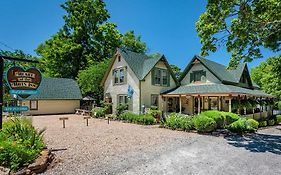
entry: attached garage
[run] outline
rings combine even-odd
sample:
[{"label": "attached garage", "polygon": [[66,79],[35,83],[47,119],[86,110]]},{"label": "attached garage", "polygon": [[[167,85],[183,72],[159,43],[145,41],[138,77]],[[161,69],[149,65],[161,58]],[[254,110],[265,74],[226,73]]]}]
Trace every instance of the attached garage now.
[{"label": "attached garage", "polygon": [[80,108],[80,101],[82,97],[79,87],[76,81],[72,79],[60,78],[43,78],[41,84],[39,88],[39,92],[37,95],[33,95],[22,101],[22,106],[27,106],[31,109],[25,113],[31,115],[52,114],[60,114],[75,113],[75,109]]}]

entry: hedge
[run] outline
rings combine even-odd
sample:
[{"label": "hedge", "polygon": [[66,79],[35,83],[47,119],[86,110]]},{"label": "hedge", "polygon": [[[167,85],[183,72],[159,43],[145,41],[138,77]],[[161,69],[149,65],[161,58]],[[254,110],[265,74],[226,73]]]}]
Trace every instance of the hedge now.
[{"label": "hedge", "polygon": [[194,129],[194,125],[193,118],[191,117],[187,117],[187,116],[176,113],[172,113],[166,118],[166,122],[162,123],[163,126],[167,128],[173,129],[180,129],[185,131],[189,131],[193,129]]},{"label": "hedge", "polygon": [[148,125],[152,125],[156,123],[156,122],[155,118],[151,115],[148,114],[142,115],[135,114],[131,112],[125,112],[123,113],[118,116],[116,116],[116,119],[126,121],[131,123],[135,123]]},{"label": "hedge", "polygon": [[228,129],[233,132],[237,133],[254,132],[258,129],[259,124],[256,120],[252,119],[240,119],[227,126],[227,130]]},{"label": "hedge", "polygon": [[214,119],[201,114],[202,115],[195,116],[194,119],[194,123],[195,129],[199,132],[210,132],[214,131],[217,127],[217,125]]}]

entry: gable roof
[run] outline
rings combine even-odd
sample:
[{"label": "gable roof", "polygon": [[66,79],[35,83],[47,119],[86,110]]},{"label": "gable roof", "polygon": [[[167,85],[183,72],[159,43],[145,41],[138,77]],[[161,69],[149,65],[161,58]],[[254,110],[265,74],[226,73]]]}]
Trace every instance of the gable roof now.
[{"label": "gable roof", "polygon": [[71,79],[63,78],[49,78],[43,77],[42,80],[41,84],[38,89],[39,93],[35,95],[29,96],[31,97],[26,98],[26,100],[40,100],[38,99],[47,100],[78,100],[82,99],[82,97],[78,84],[75,80]]},{"label": "gable roof", "polygon": [[[176,83],[178,82],[176,77],[173,72],[167,60],[163,54],[160,55],[156,57],[152,57],[142,53],[139,53],[133,52],[127,49],[123,49],[117,48],[117,52],[121,54],[121,55],[125,60],[131,69],[139,80],[143,80],[149,73],[159,61],[163,61],[171,75]],[[107,71],[103,79],[101,84],[103,85],[113,65],[116,58],[115,55],[112,59]]]},{"label": "gable roof", "polygon": [[[238,65],[236,69],[232,70],[227,70],[227,67],[223,65],[207,59],[197,55],[195,55],[185,69],[182,75],[179,80],[180,81],[184,78],[193,65],[193,61],[197,59],[216,77],[223,83],[230,84],[235,84],[239,83],[241,77],[245,69],[247,69],[248,71],[247,65],[246,63],[240,64]],[[252,85],[252,83],[250,80],[250,85]]]}]

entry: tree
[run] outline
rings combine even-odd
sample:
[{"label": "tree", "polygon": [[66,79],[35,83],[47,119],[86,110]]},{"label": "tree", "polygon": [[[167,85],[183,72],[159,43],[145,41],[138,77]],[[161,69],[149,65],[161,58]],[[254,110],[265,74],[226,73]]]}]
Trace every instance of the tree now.
[{"label": "tree", "polygon": [[255,82],[266,92],[274,95],[277,96],[278,99],[281,100],[281,55],[277,56],[268,58],[265,62],[263,62],[258,66],[256,67],[251,70],[251,76],[254,82]]},{"label": "tree", "polygon": [[36,51],[42,58],[42,65],[43,63],[47,75],[57,77],[64,77],[73,78],[77,77],[79,70],[86,68],[90,64],[107,59],[112,55],[116,47],[118,47],[121,43],[121,35],[114,24],[106,22],[109,18],[109,14],[105,7],[105,3],[101,0],[68,0],[61,6],[67,13],[64,17],[65,24],[54,36],[39,46]]},{"label": "tree", "polygon": [[109,60],[105,60],[101,62],[100,63],[91,65],[90,67],[84,70],[82,70],[79,72],[77,80],[79,84],[83,96],[88,96],[86,95],[94,96],[97,100],[98,104],[103,98],[103,88],[100,84],[109,65]]},{"label": "tree", "polygon": [[256,58],[260,58],[262,56],[260,50],[261,47],[269,48],[273,51],[280,51],[281,37],[281,5],[280,0],[208,0],[206,10],[200,17],[200,18],[196,24],[196,28],[202,44],[201,53],[204,56],[208,55],[209,51],[215,52],[219,46],[224,45],[226,46],[228,52],[232,53],[229,66],[234,67],[242,60],[245,62],[249,62]]},{"label": "tree", "polygon": [[180,77],[182,72],[181,73],[181,69],[177,66],[173,64],[170,65],[170,66],[176,77],[179,78]]},{"label": "tree", "polygon": [[135,36],[134,31],[128,31],[130,32],[126,32],[123,36],[122,39],[122,43],[121,47],[125,48],[134,52],[141,53],[145,53],[147,49],[146,47],[146,43],[142,42],[141,40],[141,36]]}]

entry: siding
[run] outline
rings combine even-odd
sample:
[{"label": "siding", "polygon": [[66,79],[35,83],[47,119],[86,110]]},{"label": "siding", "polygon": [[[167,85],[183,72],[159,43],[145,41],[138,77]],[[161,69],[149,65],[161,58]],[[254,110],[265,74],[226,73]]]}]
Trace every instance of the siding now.
[{"label": "siding", "polygon": [[218,79],[204,66],[200,63],[193,65],[192,67],[186,75],[181,82],[181,85],[185,85],[190,84],[190,73],[194,71],[202,70],[206,71],[206,82],[204,83],[221,83],[219,79]]},{"label": "siding", "polygon": [[[159,109],[163,109],[164,107],[163,101],[161,97],[160,96],[160,92],[171,89],[176,87],[176,84],[174,80],[170,74],[170,86],[168,87],[160,86],[156,86],[152,85],[152,82],[151,77],[152,79],[151,70],[150,73],[146,76],[144,81],[141,81],[141,105],[145,105],[145,107],[151,107],[151,95],[154,94],[158,94],[159,96]],[[163,61],[159,61],[156,65],[155,67],[166,69],[168,69],[167,68]]]},{"label": "siding", "polygon": [[[127,94],[128,90],[128,85],[129,85],[134,89],[133,98],[132,96],[133,102],[133,111],[134,113],[138,113],[140,108],[140,104],[139,101],[140,97],[139,82],[138,78],[136,77],[134,73],[128,65],[126,61],[125,61],[123,57],[122,56],[120,62],[118,62],[118,59],[115,59],[114,63],[105,81],[104,88],[104,93],[110,93],[110,94],[112,98],[112,103],[113,113],[115,113],[117,104],[117,95],[120,94]],[[126,84],[118,85],[113,85],[113,78],[112,73],[113,69],[123,67],[124,67],[127,66],[127,82]]]},{"label": "siding", "polygon": [[[31,110],[25,113],[28,114],[32,115],[47,114],[54,114],[71,113],[75,114],[75,109],[80,108],[80,100],[38,100],[38,110]],[[29,106],[30,108],[30,102],[29,100],[25,100],[21,102],[23,106]]]}]

